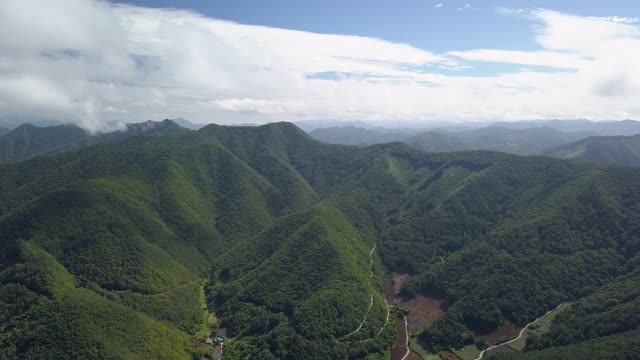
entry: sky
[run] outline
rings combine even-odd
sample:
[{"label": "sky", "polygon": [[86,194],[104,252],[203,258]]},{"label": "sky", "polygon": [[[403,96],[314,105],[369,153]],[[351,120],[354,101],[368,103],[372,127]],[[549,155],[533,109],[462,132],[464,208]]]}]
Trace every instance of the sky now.
[{"label": "sky", "polygon": [[413,124],[448,121],[476,121],[586,118],[596,120],[640,119],[640,7],[637,1],[420,0],[394,1],[385,0],[351,1],[260,0],[206,1],[134,0],[125,2],[84,0],[0,0],[0,117],[23,116],[45,117],[75,122],[91,130],[99,130],[111,121],[135,122],[180,117],[196,122],[230,124],[317,119],[354,120],[388,124]]}]

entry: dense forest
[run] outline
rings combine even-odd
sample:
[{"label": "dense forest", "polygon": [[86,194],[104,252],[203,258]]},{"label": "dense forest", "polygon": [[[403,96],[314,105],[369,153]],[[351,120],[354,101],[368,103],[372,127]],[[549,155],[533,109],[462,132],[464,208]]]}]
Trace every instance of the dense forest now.
[{"label": "dense forest", "polygon": [[0,127],[0,162],[12,162],[25,160],[37,156],[52,155],[77,150],[100,143],[118,140],[133,136],[160,135],[184,131],[186,130],[170,120],[159,122],[149,121],[141,123],[123,125],[121,129],[108,132],[91,133],[75,124],[65,124],[41,127],[30,124],[23,124],[12,130]]},{"label": "dense forest", "polygon": [[111,358],[198,359],[206,353],[197,345],[210,312],[215,314],[231,339],[225,346],[225,359],[386,359],[396,335],[383,299],[383,281],[390,271],[405,271],[414,275],[408,293],[436,292],[447,298],[447,314],[421,335],[435,350],[452,348],[476,341],[471,334],[507,323],[523,325],[564,301],[576,304],[560,316],[546,335],[530,339],[523,354],[500,355],[542,359],[546,354],[579,354],[617,344],[623,353],[639,350],[637,308],[637,273],[640,245],[640,169],[598,164],[584,164],[543,157],[523,157],[490,151],[429,154],[398,143],[359,147],[326,144],[315,140],[290,123],[278,123],[257,127],[228,127],[209,125],[197,131],[172,131],[159,136],[135,136],[53,156],[0,165],[0,358]]},{"label": "dense forest", "polygon": [[587,162],[612,163],[630,166],[640,166],[640,135],[634,135],[632,136],[606,136],[590,137],[576,142],[572,142],[547,151],[544,155],[573,160]]}]

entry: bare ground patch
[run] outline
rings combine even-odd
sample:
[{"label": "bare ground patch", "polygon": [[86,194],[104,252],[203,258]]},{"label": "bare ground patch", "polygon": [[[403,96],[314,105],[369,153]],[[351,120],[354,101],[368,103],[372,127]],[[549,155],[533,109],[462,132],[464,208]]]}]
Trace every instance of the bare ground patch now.
[{"label": "bare ground patch", "polygon": [[392,278],[388,278],[385,282],[385,301],[387,305],[393,305],[395,300],[395,287],[394,282]]},{"label": "bare ground patch", "polygon": [[460,360],[458,356],[455,354],[449,351],[441,351],[438,353],[442,359],[451,360]]},{"label": "bare ground patch", "polygon": [[395,288],[396,294],[399,294],[402,290],[408,286],[410,277],[409,274],[403,273],[393,273],[392,276],[393,281],[395,285]]},{"label": "bare ground patch", "polygon": [[391,360],[401,360],[406,353],[406,347],[407,335],[404,329],[404,322],[396,317],[395,324],[398,335],[396,341],[394,345],[391,350]]},{"label": "bare ground patch", "polygon": [[517,337],[519,333],[522,328],[516,326],[512,324],[505,324],[500,326],[493,331],[488,333],[479,333],[475,335],[482,340],[487,346],[491,346],[505,341]]},{"label": "bare ground patch", "polygon": [[408,327],[412,330],[425,328],[429,326],[435,321],[443,317],[445,313],[445,301],[443,298],[435,296],[431,294],[420,294],[412,298],[408,298],[402,297],[397,299],[400,308],[409,312],[407,316]]}]

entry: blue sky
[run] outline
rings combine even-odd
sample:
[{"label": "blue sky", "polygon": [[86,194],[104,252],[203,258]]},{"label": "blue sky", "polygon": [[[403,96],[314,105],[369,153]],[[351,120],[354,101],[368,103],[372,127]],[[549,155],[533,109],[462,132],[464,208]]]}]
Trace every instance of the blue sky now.
[{"label": "blue sky", "polygon": [[635,1],[410,0],[326,1],[259,0],[207,1],[132,0],[124,3],[98,0],[25,0],[0,2],[0,116],[44,114],[98,130],[111,121],[133,122],[178,117],[200,122],[237,123],[314,119],[338,119],[400,124],[451,121],[475,121],[586,118],[596,120],[640,118],[640,4]]},{"label": "blue sky", "polygon": [[[640,2],[632,0],[599,1],[571,0],[549,0],[541,1],[519,0],[490,1],[484,0],[397,0],[352,0],[348,1],[334,0],[231,0],[227,1],[183,0],[133,0],[125,3],[151,7],[174,7],[191,9],[211,17],[247,24],[259,25],[324,33],[369,36],[396,42],[406,42],[417,47],[437,52],[455,50],[494,47],[506,49],[528,50],[538,48],[532,37],[532,24],[513,17],[504,16],[497,12],[496,8],[523,9],[545,8],[583,16],[619,16],[640,17]],[[472,8],[461,11],[468,3]],[[444,6],[436,8],[439,3]]]}]

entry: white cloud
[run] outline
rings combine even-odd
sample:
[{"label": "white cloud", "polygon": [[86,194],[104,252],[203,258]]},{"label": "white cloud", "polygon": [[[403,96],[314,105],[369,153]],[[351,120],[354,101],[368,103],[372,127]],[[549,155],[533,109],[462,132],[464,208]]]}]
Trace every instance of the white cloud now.
[{"label": "white cloud", "polygon": [[434,6],[436,8],[440,8],[444,7],[444,4],[443,3],[439,3]]},{"label": "white cloud", "polygon": [[[15,114],[49,115],[78,122],[93,130],[114,119],[133,121],[178,117],[207,122],[258,122],[315,118],[410,121],[554,118],[603,118],[639,117],[640,73],[636,65],[640,59],[640,29],[632,19],[617,17],[582,17],[541,9],[516,12],[539,23],[534,37],[540,48],[534,51],[517,51],[501,49],[477,49],[440,54],[411,46],[368,37],[315,33],[240,24],[208,18],[193,12],[169,9],[153,9],[83,0],[23,0],[0,2],[0,115]],[[476,66],[476,62],[497,62],[573,70],[560,72],[523,70],[495,75],[472,76],[463,71]]]},{"label": "white cloud", "polygon": [[476,11],[480,9],[475,7],[474,7],[470,4],[466,3],[468,4],[466,4],[462,6],[457,8],[458,11]]},{"label": "white cloud", "polygon": [[505,50],[483,49],[466,51],[452,51],[447,54],[469,61],[482,61],[487,62],[510,63],[526,65],[544,66],[562,69],[577,69],[594,62],[590,58],[575,54],[557,51],[521,51]]},{"label": "white cloud", "polygon": [[517,17],[523,17],[525,18],[530,16],[531,15],[531,11],[523,8],[518,8],[516,9],[498,6],[494,9],[498,14]]},{"label": "white cloud", "polygon": [[634,17],[627,17],[613,16],[610,16],[606,17],[590,17],[590,19],[600,20],[604,20],[619,23],[635,24],[640,22],[640,18]]},{"label": "white cloud", "polygon": [[227,111],[244,112],[254,112],[264,114],[283,114],[292,112],[293,107],[301,105],[301,104],[274,101],[260,99],[238,98],[229,98],[225,99],[215,100],[210,102],[211,105]]}]

